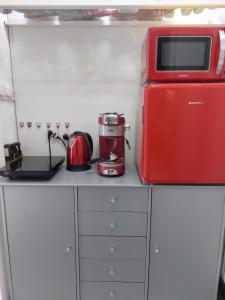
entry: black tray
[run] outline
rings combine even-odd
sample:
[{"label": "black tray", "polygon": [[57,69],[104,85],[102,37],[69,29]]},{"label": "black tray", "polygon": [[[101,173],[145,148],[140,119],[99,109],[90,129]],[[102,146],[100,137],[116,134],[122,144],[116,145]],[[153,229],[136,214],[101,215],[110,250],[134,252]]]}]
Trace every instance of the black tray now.
[{"label": "black tray", "polygon": [[61,156],[54,156],[50,158],[49,156],[26,156],[21,159],[13,162],[7,161],[6,166],[0,169],[0,176],[7,177],[11,179],[48,179],[55,175],[59,169],[59,167],[65,162],[65,157]]}]

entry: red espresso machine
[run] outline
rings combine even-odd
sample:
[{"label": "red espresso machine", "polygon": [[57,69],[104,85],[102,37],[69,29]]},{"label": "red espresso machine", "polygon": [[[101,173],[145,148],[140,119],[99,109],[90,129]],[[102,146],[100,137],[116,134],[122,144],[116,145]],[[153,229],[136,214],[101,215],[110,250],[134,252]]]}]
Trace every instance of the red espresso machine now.
[{"label": "red espresso machine", "polygon": [[113,113],[101,113],[98,119],[99,127],[99,153],[98,172],[100,175],[109,176],[119,176],[125,174],[125,141],[130,150],[130,146],[128,141],[125,137],[125,130],[129,130],[130,126],[127,124],[125,124],[125,118],[123,114]]}]

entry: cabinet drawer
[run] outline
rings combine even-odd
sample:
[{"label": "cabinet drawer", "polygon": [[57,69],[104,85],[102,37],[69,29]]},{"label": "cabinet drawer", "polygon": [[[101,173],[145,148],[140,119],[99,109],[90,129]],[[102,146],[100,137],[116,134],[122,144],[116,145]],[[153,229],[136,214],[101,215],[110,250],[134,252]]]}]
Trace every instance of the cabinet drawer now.
[{"label": "cabinet drawer", "polygon": [[147,213],[139,213],[117,212],[79,212],[79,235],[97,235],[102,236],[100,235],[117,236],[146,236],[147,220]]},{"label": "cabinet drawer", "polygon": [[115,283],[111,282],[109,283],[105,282],[101,283],[95,282],[81,282],[81,290],[80,288],[81,296],[81,300],[102,300],[100,299],[109,300],[144,300],[144,284],[142,283]]},{"label": "cabinet drawer", "polygon": [[102,260],[80,259],[80,281],[106,281],[137,282],[145,282],[145,261],[125,260]]},{"label": "cabinet drawer", "polygon": [[102,237],[96,236],[81,236],[79,239],[79,246],[80,258],[108,259],[136,259],[145,260],[146,256],[146,237],[106,237],[100,236]]},{"label": "cabinet drawer", "polygon": [[126,211],[147,212],[148,206],[148,188],[136,188],[130,187],[126,188],[116,187],[105,187],[101,188],[97,187],[82,187],[78,189],[78,209],[81,211]]}]

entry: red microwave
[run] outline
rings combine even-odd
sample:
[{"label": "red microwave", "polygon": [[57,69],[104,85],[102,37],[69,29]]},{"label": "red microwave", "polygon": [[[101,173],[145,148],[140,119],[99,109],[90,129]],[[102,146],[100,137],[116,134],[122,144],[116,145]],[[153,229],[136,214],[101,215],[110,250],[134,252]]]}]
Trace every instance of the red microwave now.
[{"label": "red microwave", "polygon": [[225,80],[225,27],[155,27],[148,30],[146,39],[143,46],[142,77],[142,82],[153,81],[214,81]]}]

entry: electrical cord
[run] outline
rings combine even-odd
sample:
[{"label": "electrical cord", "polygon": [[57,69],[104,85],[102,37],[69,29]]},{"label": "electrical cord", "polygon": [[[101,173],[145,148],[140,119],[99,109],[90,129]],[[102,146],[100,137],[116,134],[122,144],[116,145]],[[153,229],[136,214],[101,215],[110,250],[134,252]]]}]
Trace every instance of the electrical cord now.
[{"label": "electrical cord", "polygon": [[51,170],[52,168],[52,156],[51,147],[51,143],[50,138],[51,140],[51,135],[48,130],[48,139],[49,153],[50,167]]},{"label": "electrical cord", "polygon": [[61,137],[52,131],[50,130],[49,129],[47,133],[48,141],[49,153],[50,169],[52,169],[52,158],[51,143],[51,138],[55,138],[61,141],[66,149],[67,149],[67,147],[65,143]]},{"label": "electrical cord", "polygon": [[67,147],[64,141],[58,134],[53,132],[54,131],[48,130],[48,138],[50,139],[52,137],[61,141],[66,149],[67,149]]}]

